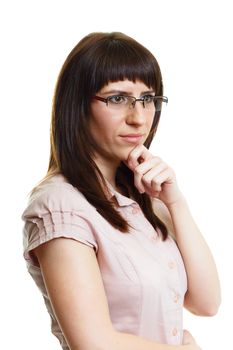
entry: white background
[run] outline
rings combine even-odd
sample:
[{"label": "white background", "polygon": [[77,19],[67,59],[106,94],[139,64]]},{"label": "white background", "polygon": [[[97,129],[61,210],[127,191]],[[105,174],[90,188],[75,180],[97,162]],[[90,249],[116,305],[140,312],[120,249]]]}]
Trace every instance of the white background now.
[{"label": "white background", "polygon": [[40,294],[27,273],[22,256],[22,223],[20,217],[27,200],[26,195],[46,171],[49,151],[49,130],[52,96],[56,79],[62,63],[73,46],[85,35],[93,31],[121,31],[132,36],[151,50],[157,58],[162,69],[166,94],[169,98],[169,105],[164,108],[158,134],[151,148],[154,153],[165,159],[176,171],[179,183],[188,200],[193,213],[215,257],[221,279],[223,300],[219,313],[214,318],[200,318],[185,312],[185,327],[193,333],[203,350],[231,349],[231,343],[233,302],[232,271],[232,199],[233,193],[232,180],[233,176],[232,163],[232,104],[233,58],[232,41],[233,23],[230,1],[190,1],[186,0],[136,1],[56,1],[1,1],[0,16],[0,102],[1,132],[0,136],[1,168],[1,241],[0,254],[1,282],[0,315],[1,349],[48,350],[60,350],[58,342],[50,333],[50,322]]}]

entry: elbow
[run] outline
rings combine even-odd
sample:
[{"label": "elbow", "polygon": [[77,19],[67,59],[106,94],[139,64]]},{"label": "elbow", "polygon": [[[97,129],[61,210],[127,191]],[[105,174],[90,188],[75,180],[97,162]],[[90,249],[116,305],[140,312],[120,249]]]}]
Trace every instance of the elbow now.
[{"label": "elbow", "polygon": [[203,316],[210,317],[211,317],[215,316],[218,312],[221,302],[220,300],[219,302],[213,303],[210,304],[205,307],[203,311]]},{"label": "elbow", "polygon": [[188,297],[185,302],[185,307],[192,313],[198,316],[212,317],[216,315],[217,314],[221,304],[221,297],[219,296],[213,299],[216,299],[214,300],[203,300],[201,303],[200,300],[197,302],[195,302],[191,301]]},{"label": "elbow", "polygon": [[218,312],[221,302],[221,300],[217,300],[217,301],[209,303],[206,303],[205,306],[202,307],[199,314],[200,316],[211,317],[215,316]]},{"label": "elbow", "polygon": [[208,302],[208,300],[206,303],[204,308],[203,306],[204,311],[205,311],[203,316],[212,317],[216,315],[217,314],[221,304],[221,293],[219,292],[220,293],[216,293],[215,298],[214,298]]},{"label": "elbow", "polygon": [[200,307],[195,307],[186,306],[187,310],[188,310],[192,313],[197,316],[210,317],[212,317],[216,315],[218,311],[219,307],[219,305],[211,304]]}]

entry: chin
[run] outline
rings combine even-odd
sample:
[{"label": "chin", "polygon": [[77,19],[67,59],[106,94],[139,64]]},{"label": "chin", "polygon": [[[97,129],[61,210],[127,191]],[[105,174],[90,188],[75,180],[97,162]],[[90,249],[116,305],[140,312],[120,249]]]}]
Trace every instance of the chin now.
[{"label": "chin", "polygon": [[122,152],[122,156],[121,154],[119,158],[121,160],[119,161],[125,162],[127,161],[130,153],[132,151],[134,147],[131,147],[126,150],[128,151]]}]

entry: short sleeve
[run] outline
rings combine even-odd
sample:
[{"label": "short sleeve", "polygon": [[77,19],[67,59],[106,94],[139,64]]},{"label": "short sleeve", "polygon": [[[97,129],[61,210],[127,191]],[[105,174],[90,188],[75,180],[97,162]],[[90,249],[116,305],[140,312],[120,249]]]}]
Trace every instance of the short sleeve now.
[{"label": "short sleeve", "polygon": [[90,217],[90,211],[93,211],[92,219],[96,211],[87,201],[83,195],[73,187],[67,183],[62,183],[58,185],[53,184],[49,186],[48,185],[34,193],[27,208],[24,212],[22,218],[24,222],[23,234],[24,246],[24,258],[30,263],[34,263],[34,260],[32,252],[38,246],[55,238],[63,237],[76,240],[91,247],[97,252],[98,247],[93,227],[88,218]]}]

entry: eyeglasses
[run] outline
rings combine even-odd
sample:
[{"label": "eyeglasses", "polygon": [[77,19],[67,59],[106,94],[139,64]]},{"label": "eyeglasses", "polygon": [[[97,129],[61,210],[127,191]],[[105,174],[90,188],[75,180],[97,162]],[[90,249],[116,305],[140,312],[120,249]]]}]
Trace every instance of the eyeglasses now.
[{"label": "eyeglasses", "polygon": [[164,96],[155,96],[148,94],[138,98],[132,96],[124,95],[113,95],[106,98],[105,98],[98,96],[93,96],[93,98],[100,101],[105,103],[107,107],[108,107],[115,110],[126,110],[129,108],[134,108],[137,101],[142,103],[143,108],[144,108],[149,111],[157,111],[155,112],[161,111],[162,105],[163,102],[168,103],[168,98]]}]

